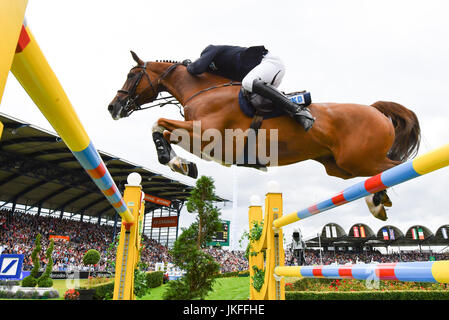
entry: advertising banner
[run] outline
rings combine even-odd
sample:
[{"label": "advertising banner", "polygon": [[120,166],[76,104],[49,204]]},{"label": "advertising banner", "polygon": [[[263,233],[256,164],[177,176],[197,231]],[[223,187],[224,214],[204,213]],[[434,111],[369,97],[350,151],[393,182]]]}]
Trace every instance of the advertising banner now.
[{"label": "advertising banner", "polygon": [[50,234],[49,239],[53,239],[57,241],[58,240],[66,241],[70,241],[70,237],[66,236],[55,235],[51,235]]},{"label": "advertising banner", "polygon": [[152,228],[157,228],[172,227],[176,227],[178,224],[178,217],[176,216],[169,216],[165,217],[153,217],[152,220]]},{"label": "advertising banner", "polygon": [[144,199],[146,201],[147,201],[162,205],[169,207],[171,205],[171,201],[166,199],[161,198],[147,194],[145,194]]}]

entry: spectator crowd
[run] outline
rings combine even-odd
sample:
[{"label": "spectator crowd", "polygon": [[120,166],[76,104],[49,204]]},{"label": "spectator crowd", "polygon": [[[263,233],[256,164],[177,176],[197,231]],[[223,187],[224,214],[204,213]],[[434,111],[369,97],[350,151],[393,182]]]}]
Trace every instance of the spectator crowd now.
[{"label": "spectator crowd", "polygon": [[[432,256],[437,260],[449,260],[449,252],[441,253],[434,253],[414,251],[412,252],[400,253],[396,252],[388,254],[383,254],[376,250],[359,253],[335,253],[332,251],[322,251],[320,256],[319,250],[307,249],[304,252],[305,259],[304,260],[304,265],[320,265],[341,264],[372,263],[388,263],[401,262],[424,261],[429,261]],[[297,261],[291,249],[286,251],[286,265],[298,265]]]},{"label": "spectator crowd", "polygon": [[[87,266],[83,265],[83,257],[85,252],[90,249],[97,249],[101,254],[101,260],[95,267],[95,271],[114,271],[112,267],[115,262],[115,247],[112,241],[113,235],[113,227],[108,225],[102,225],[48,216],[40,216],[29,214],[19,211],[12,212],[3,208],[0,212],[0,253],[9,253],[24,254],[24,270],[30,270],[34,266],[31,259],[35,238],[39,232],[42,236],[41,240],[42,250],[40,256],[42,270],[47,262],[45,258],[45,251],[48,246],[50,235],[69,237],[69,241],[61,240],[56,240],[52,256],[54,264],[52,270],[57,271],[77,270],[82,271],[87,270]],[[306,249],[304,253],[304,265],[363,263],[382,263],[416,261],[428,261],[432,256],[437,260],[449,260],[449,252],[441,253],[415,252],[383,254],[378,251],[374,251],[358,253],[337,253],[325,251],[320,254],[319,250]],[[220,265],[221,272],[230,272],[248,270],[248,263],[243,251],[222,250],[215,248],[203,249],[214,258]],[[142,242],[143,246],[141,261],[147,266],[147,270],[155,270],[156,263],[173,263],[168,248],[153,239],[143,236]],[[286,249],[286,265],[298,265],[291,249]]]},{"label": "spectator crowd", "polygon": [[[42,250],[40,254],[41,269],[44,269],[47,262],[45,258],[45,251],[50,241],[50,235],[69,237],[69,241],[56,239],[52,256],[53,262],[53,271],[60,271],[75,270],[84,271],[88,269],[82,262],[84,253],[90,249],[97,249],[101,254],[101,260],[95,267],[95,271],[111,271],[115,261],[115,248],[112,243],[113,233],[113,226],[96,224],[48,216],[39,216],[17,211],[13,213],[9,210],[3,209],[0,213],[0,253],[9,253],[24,254],[24,270],[31,270],[33,263],[31,259],[35,238],[39,232],[42,236],[41,240]],[[141,257],[141,261],[148,266],[148,270],[154,270],[157,262],[171,263],[172,259],[167,247],[144,235],[142,241],[143,248]],[[214,257],[221,267],[221,272],[238,271],[248,269],[248,265],[243,252],[214,249],[204,249]]]}]

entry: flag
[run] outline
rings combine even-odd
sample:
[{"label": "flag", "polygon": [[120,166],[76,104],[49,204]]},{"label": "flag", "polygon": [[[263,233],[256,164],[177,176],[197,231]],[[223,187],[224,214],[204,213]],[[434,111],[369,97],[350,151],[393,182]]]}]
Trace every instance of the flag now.
[{"label": "flag", "polygon": [[360,233],[362,238],[365,238],[366,236],[365,230],[363,226],[360,226]]},{"label": "flag", "polygon": [[332,236],[331,237],[331,232],[329,231],[331,231],[329,226],[326,226],[326,238],[331,238]]},{"label": "flag", "polygon": [[412,236],[414,240],[417,240],[418,238],[418,236],[416,228],[413,228],[412,231]]},{"label": "flag", "polygon": [[332,226],[332,237],[338,237],[337,232],[336,226]]},{"label": "flag", "polygon": [[353,227],[354,237],[358,238],[359,236],[359,231],[357,226],[355,226]]},{"label": "flag", "polygon": [[447,230],[444,226],[442,229],[442,234],[444,239],[448,239],[448,235]]},{"label": "flag", "polygon": [[395,240],[394,229],[389,229],[390,238],[391,240]]},{"label": "flag", "polygon": [[422,228],[418,228],[419,239],[422,240],[424,240],[424,235],[423,230]]},{"label": "flag", "polygon": [[389,238],[388,234],[387,229],[383,229],[382,232],[383,230],[383,239],[385,240],[389,240]]}]

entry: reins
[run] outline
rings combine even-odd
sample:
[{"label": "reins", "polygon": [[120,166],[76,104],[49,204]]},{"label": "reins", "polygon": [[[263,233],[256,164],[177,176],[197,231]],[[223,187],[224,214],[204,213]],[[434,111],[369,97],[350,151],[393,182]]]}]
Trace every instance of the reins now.
[{"label": "reins", "polygon": [[[118,90],[118,92],[126,94],[130,97],[125,108],[130,109],[128,116],[133,112],[147,109],[152,108],[158,106],[162,107],[168,104],[176,105],[179,109],[180,113],[184,118],[184,115],[181,110],[182,105],[176,98],[171,95],[167,97],[163,97],[153,100],[156,101],[164,99],[165,101],[145,107],[137,106],[136,101],[140,95],[133,96],[141,80],[144,75],[147,77],[150,84],[151,89],[155,94],[159,94],[155,88],[147,71],[147,62],[142,66],[135,66],[130,70],[137,68],[142,68],[141,72],[139,73],[138,77],[130,91],[124,90]],[[241,82],[237,82],[231,81],[231,82],[213,86],[201,90],[197,92],[184,101],[184,105],[191,100],[203,93],[214,89],[233,86],[240,86],[243,84]],[[166,77],[176,68],[180,65],[186,65],[183,63],[177,62],[172,65],[168,68],[159,76],[155,80],[156,84],[156,88],[160,85],[161,81]],[[129,107],[133,106],[133,108]]]},{"label": "reins", "polygon": [[238,85],[242,85],[242,83],[240,82],[235,82],[231,81],[231,82],[219,85],[214,86],[204,89],[200,90],[184,101],[184,105],[185,104],[192,99],[201,94],[208,91],[219,88],[225,87]]}]

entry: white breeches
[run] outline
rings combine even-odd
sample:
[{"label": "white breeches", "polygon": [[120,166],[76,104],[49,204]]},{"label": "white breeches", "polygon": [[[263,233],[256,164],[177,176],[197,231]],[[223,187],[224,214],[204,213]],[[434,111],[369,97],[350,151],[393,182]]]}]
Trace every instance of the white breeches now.
[{"label": "white breeches", "polygon": [[242,81],[242,86],[248,91],[252,92],[252,84],[255,79],[259,79],[263,81],[276,87],[279,86],[285,73],[285,68],[283,63],[279,57],[275,56],[268,52],[259,65],[258,65],[248,73]]}]

